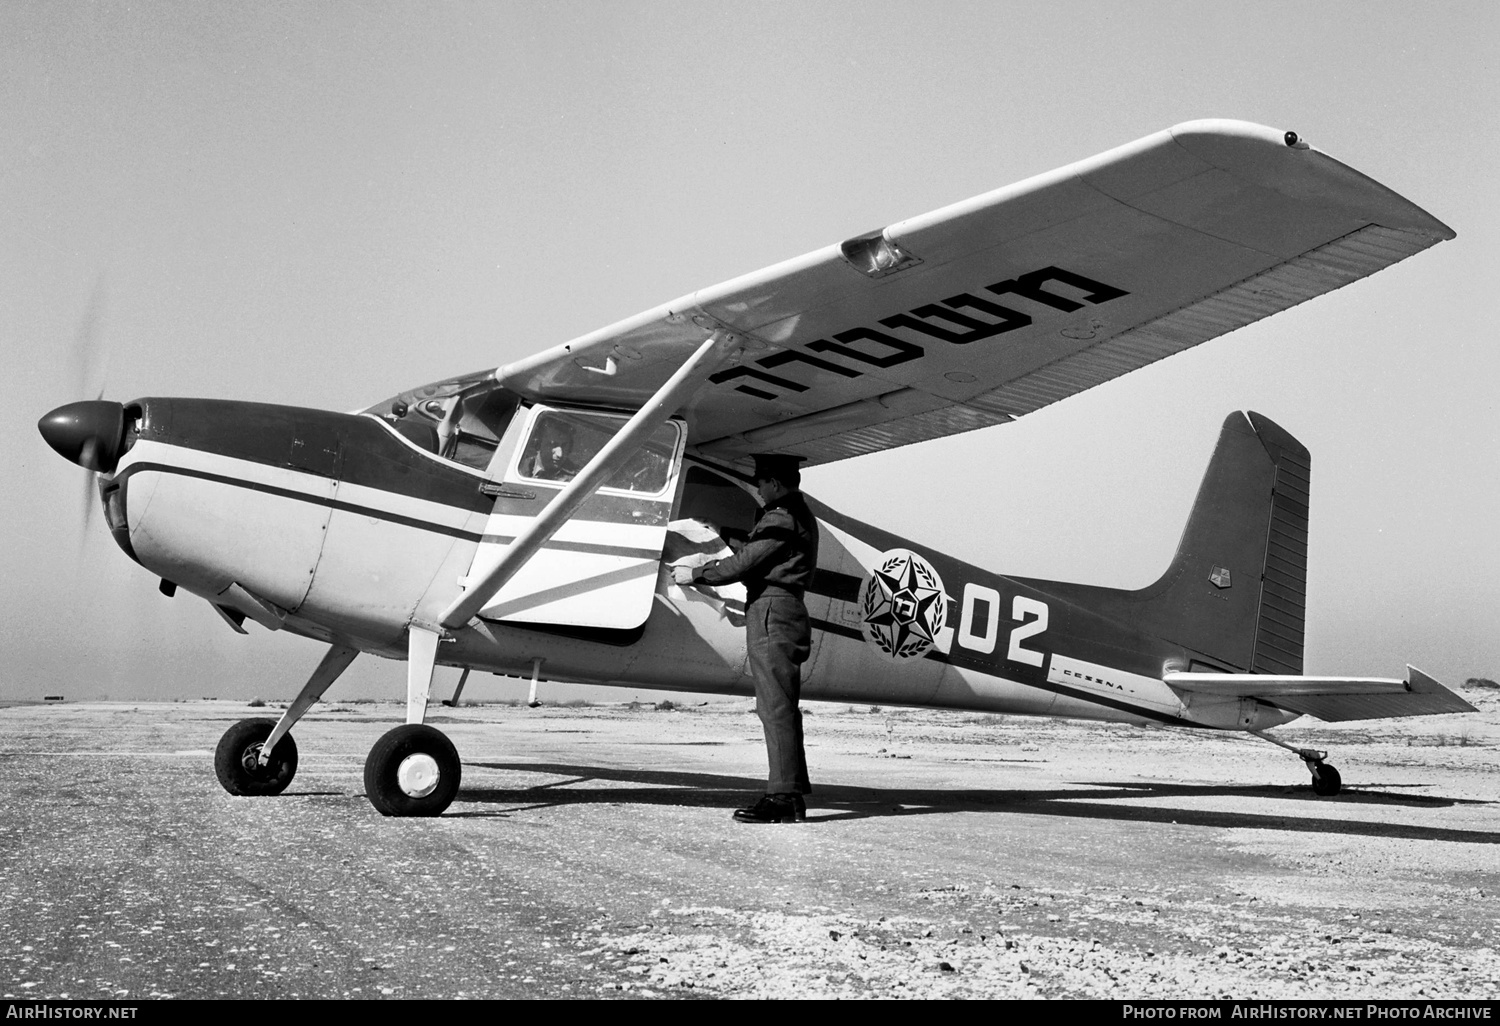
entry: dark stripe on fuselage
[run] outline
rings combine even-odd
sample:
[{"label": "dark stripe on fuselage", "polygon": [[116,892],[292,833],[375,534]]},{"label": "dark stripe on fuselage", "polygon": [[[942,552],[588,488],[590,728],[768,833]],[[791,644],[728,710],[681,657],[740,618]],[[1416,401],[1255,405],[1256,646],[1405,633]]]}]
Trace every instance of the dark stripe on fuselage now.
[{"label": "dark stripe on fuselage", "polygon": [[817,569],[807,590],[811,593],[851,603],[858,601],[862,582],[861,578],[833,571]]},{"label": "dark stripe on fuselage", "polygon": [[[278,496],[377,519],[417,529],[475,542],[485,541],[504,544],[514,541],[513,537],[477,533],[364,505],[220,474],[157,463],[143,462],[130,465],[114,479],[122,483],[138,472],[151,471],[199,479]],[[579,542],[558,541],[554,538],[545,545],[545,549],[652,559],[660,556],[657,550]]]}]

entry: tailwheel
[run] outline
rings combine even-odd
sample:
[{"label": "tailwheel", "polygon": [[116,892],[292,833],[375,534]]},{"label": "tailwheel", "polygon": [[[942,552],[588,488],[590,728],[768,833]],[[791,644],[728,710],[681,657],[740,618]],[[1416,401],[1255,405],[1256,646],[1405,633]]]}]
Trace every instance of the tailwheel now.
[{"label": "tailwheel", "polygon": [[444,734],[432,727],[421,724],[404,724],[386,733],[373,745],[366,762],[364,776],[366,795],[377,811],[388,816],[438,816],[449,806],[458,791],[461,773],[461,764],[455,747]]},{"label": "tailwheel", "polygon": [[261,765],[260,758],[263,745],[275,726],[276,721],[268,718],[254,718],[240,721],[229,728],[220,740],[215,753],[215,772],[221,784],[230,794],[240,796],[266,796],[280,794],[288,787],[296,772],[298,761],[297,747],[291,734],[284,735],[272,751],[266,764]]},{"label": "tailwheel", "polygon": [[1248,731],[1253,735],[1294,753],[1303,760],[1312,776],[1312,787],[1316,795],[1330,797],[1339,794],[1341,789],[1341,776],[1332,765],[1325,762],[1328,752],[1309,748],[1299,748],[1270,736],[1262,731]]},{"label": "tailwheel", "polygon": [[1339,794],[1341,787],[1341,778],[1339,772],[1331,765],[1320,761],[1310,764],[1312,776],[1312,786],[1315,793],[1321,796],[1333,796]]}]

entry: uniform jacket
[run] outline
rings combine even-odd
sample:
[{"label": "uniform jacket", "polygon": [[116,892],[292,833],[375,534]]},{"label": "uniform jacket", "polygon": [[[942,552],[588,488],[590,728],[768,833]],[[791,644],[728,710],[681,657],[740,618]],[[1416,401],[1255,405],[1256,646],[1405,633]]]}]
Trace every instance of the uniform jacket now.
[{"label": "uniform jacket", "polygon": [[713,585],[742,581],[746,584],[747,600],[752,602],[769,588],[788,592],[800,598],[811,582],[817,564],[818,530],[815,518],[799,491],[794,491],[760,511],[749,535],[732,556],[703,565],[695,572],[694,580]]}]

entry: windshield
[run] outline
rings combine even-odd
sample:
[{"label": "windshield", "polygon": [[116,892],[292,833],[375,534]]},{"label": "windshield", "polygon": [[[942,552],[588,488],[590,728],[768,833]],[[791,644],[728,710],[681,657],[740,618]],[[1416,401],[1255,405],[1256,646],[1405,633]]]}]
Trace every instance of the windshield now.
[{"label": "windshield", "polygon": [[417,387],[403,392],[361,412],[378,416],[409,441],[429,452],[479,470],[487,467],[519,403],[519,398],[493,381],[493,371],[483,371]]}]

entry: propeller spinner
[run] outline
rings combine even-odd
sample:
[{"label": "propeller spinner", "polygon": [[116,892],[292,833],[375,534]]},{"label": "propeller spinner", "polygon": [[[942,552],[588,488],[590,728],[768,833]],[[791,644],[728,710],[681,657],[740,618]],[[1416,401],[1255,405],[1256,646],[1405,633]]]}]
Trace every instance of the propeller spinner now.
[{"label": "propeller spinner", "polygon": [[63,457],[92,471],[106,473],[113,471],[126,446],[126,418],[122,403],[104,400],[86,400],[63,405],[46,414],[38,423],[38,430],[50,446]]}]

